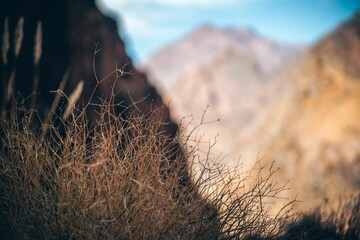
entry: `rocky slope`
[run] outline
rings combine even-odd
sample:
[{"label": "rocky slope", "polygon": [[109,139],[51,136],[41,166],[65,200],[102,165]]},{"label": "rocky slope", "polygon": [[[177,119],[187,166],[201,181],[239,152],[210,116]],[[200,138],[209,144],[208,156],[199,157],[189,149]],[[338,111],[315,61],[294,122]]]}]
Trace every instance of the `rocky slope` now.
[{"label": "rocky slope", "polygon": [[[360,88],[360,13],[357,13],[352,19],[342,25],[328,36],[323,39],[283,77],[288,78],[287,85],[288,93],[286,99],[275,104],[262,128],[253,136],[252,141],[264,143],[267,155],[273,159],[277,159],[282,168],[283,177],[290,180],[294,191],[299,192],[302,200],[311,199],[315,202],[319,202],[326,198],[335,203],[339,197],[360,190],[360,180],[359,176],[360,166],[360,130],[359,126],[360,116],[360,98],[359,94]],[[305,205],[312,206],[311,202],[305,201]]]},{"label": "rocky slope", "polygon": [[288,46],[271,41],[260,36],[251,29],[222,29],[209,25],[203,25],[178,42],[163,48],[156,53],[146,62],[144,67],[156,83],[157,83],[167,91],[171,90],[177,83],[183,73],[196,68],[211,59],[212,59],[221,52],[230,49],[236,49],[244,52],[244,56],[254,59],[259,68],[258,71],[268,73],[272,72],[279,68],[285,63],[295,58],[302,49],[301,47]]},{"label": "rocky slope", "polygon": [[162,50],[151,59],[147,65],[152,71],[154,77],[159,77],[159,84],[163,84],[170,106],[177,110],[178,117],[194,114],[195,121],[199,121],[206,105],[210,105],[206,119],[210,121],[220,118],[220,123],[206,124],[202,130],[212,137],[220,132],[217,147],[212,151],[228,153],[227,161],[231,162],[232,158],[242,155],[242,160],[250,167],[259,155],[268,161],[276,160],[281,169],[281,181],[290,180],[291,196],[298,194],[298,199],[304,201],[298,205],[302,208],[312,207],[324,200],[333,204],[342,196],[358,191],[360,186],[360,129],[358,124],[360,120],[360,29],[360,12],[340,26],[332,33],[325,37],[312,48],[300,55],[301,48],[290,48],[259,38],[250,31],[228,30],[220,30],[209,27],[203,27],[178,43]]},{"label": "rocky slope", "polygon": [[218,143],[213,150],[214,154],[225,153],[235,154],[237,146],[235,141],[246,138],[254,132],[264,120],[271,103],[270,99],[276,89],[272,86],[279,81],[274,78],[270,84],[269,78],[286,65],[294,60],[302,52],[304,48],[282,45],[264,38],[248,29],[220,29],[210,26],[202,26],[180,41],[161,50],[150,59],[144,67],[148,70],[152,79],[159,88],[163,90],[166,99],[173,110],[173,114],[179,119],[184,116],[192,115],[194,122],[200,122],[204,110],[209,106],[206,112],[205,121],[213,121],[220,118],[220,122],[204,125],[201,131],[206,132],[207,138],[211,138],[220,133],[217,139]]}]

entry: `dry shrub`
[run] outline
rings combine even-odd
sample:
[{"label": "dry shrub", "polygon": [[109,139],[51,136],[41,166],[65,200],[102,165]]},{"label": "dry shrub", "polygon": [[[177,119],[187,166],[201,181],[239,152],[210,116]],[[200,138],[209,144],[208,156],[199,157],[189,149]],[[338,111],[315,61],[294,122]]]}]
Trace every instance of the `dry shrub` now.
[{"label": "dry shrub", "polygon": [[[276,175],[279,170],[274,161],[267,165],[262,165],[264,161],[260,158],[252,169],[237,160],[229,164],[224,164],[221,155],[212,157],[212,149],[216,144],[216,137],[212,140],[204,143],[209,145],[207,150],[204,154],[200,149],[204,149],[202,135],[197,131],[204,124],[214,123],[213,121],[207,122],[204,121],[206,112],[205,110],[199,124],[194,124],[191,130],[192,121],[183,127],[182,132],[190,132],[182,138],[190,163],[190,168],[194,171],[191,175],[195,182],[196,187],[202,196],[206,196],[207,201],[218,210],[218,219],[220,239],[256,239],[260,238],[273,239],[279,238],[297,218],[297,214],[293,213],[293,207],[297,199],[290,200],[284,196],[289,189],[286,183],[280,183],[276,181]],[[190,131],[184,131],[190,128]]]},{"label": "dry shrub", "polygon": [[[231,168],[218,163],[210,154],[213,145],[209,145],[209,152],[203,155],[196,147],[200,140],[192,134],[201,126],[195,126],[188,136],[183,130],[174,138],[169,138],[164,132],[168,123],[162,121],[161,115],[162,109],[155,109],[142,115],[119,116],[115,114],[113,101],[96,107],[99,111],[98,121],[90,125],[86,117],[86,106],[91,106],[90,102],[81,110],[75,107],[76,100],[68,97],[68,110],[63,114],[57,107],[60,96],[56,97],[49,113],[43,120],[34,109],[27,111],[23,105],[17,106],[13,89],[16,66],[12,69],[7,64],[8,49],[6,43],[2,49],[4,71],[11,70],[9,80],[4,76],[1,82],[4,87],[1,111],[0,134],[0,239],[213,239],[278,238],[286,229],[287,224],[292,222],[291,208],[294,201],[289,201],[274,215],[270,214],[270,207],[286,188],[272,181],[277,169],[273,166],[259,166],[250,171],[243,171],[241,167]],[[35,106],[35,97],[38,86],[36,73],[31,106]],[[20,50],[22,37],[20,30],[15,52],[17,57]],[[173,146],[178,146],[180,154],[174,159],[169,157],[174,150]],[[66,73],[57,92],[62,93],[68,73]],[[18,29],[22,28],[23,20],[19,20]],[[35,55],[35,68],[40,56]],[[190,180],[183,184],[183,178]],[[5,36],[3,44],[8,40]]]},{"label": "dry shrub", "polygon": [[360,239],[360,194],[358,194],[353,196],[348,200],[341,204],[339,208],[331,211],[331,213],[329,217],[330,221],[334,222],[336,226],[337,232],[340,233],[343,239]]},{"label": "dry shrub", "polygon": [[337,208],[329,208],[326,204],[318,207],[312,211],[301,216],[298,221],[292,224],[287,230],[283,238],[284,239],[345,239],[343,240],[352,239],[360,239],[360,194],[351,197],[347,200],[342,202]]},{"label": "dry shrub", "polygon": [[[32,111],[19,118],[17,113],[2,126],[1,134],[2,148],[0,158],[0,195],[1,233],[2,237],[26,239],[58,238],[107,239],[213,239],[219,238],[230,239],[243,238],[247,236],[265,236],[274,238],[284,231],[285,225],[291,218],[290,211],[292,204],[288,204],[273,218],[269,213],[268,199],[274,199],[286,188],[270,182],[275,172],[273,166],[267,167],[263,166],[250,172],[243,173],[236,169],[228,169],[223,165],[216,164],[210,159],[199,159],[195,149],[187,150],[188,143],[192,138],[180,135],[172,141],[182,142],[185,154],[174,161],[178,164],[171,163],[166,157],[169,151],[166,137],[161,132],[164,123],[153,118],[157,110],[144,116],[130,117],[126,120],[112,114],[110,105],[102,107],[99,120],[91,129],[87,123],[85,112],[78,110],[73,111],[70,119],[58,126],[34,127],[33,120],[37,113]],[[178,183],[184,174],[189,174],[192,181],[184,187]],[[184,173],[183,169],[186,159],[190,160],[188,169],[200,169]],[[256,179],[255,185],[251,183],[250,179]]]},{"label": "dry shrub", "polygon": [[[1,211],[3,230],[10,230],[6,234],[12,233],[14,238],[75,238],[98,239],[118,238],[122,239],[159,238],[196,236],[195,231],[202,227],[202,220],[207,204],[199,197],[184,189],[179,190],[180,170],[174,169],[167,171],[164,145],[158,142],[162,140],[158,130],[160,123],[149,124],[144,117],[131,118],[126,121],[108,113],[106,118],[100,118],[95,129],[88,129],[84,112],[73,113],[72,120],[59,127],[65,127],[65,136],[54,126],[48,126],[46,133],[32,129],[31,113],[20,120],[12,119],[8,127],[3,129],[0,165]],[[170,166],[176,168],[175,164]]]}]

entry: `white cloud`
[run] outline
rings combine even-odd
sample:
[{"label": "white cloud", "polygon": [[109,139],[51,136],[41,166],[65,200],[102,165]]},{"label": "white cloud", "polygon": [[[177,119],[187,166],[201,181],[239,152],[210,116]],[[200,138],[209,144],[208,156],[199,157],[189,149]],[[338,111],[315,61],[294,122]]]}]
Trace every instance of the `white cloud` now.
[{"label": "white cloud", "polygon": [[156,26],[156,24],[154,24],[153,19],[149,19],[149,17],[147,17],[139,18],[139,15],[132,12],[125,12],[122,14],[126,27],[127,30],[135,35],[141,35],[145,37],[158,36],[162,36],[171,33],[171,28],[169,29],[163,26]]},{"label": "white cloud", "polygon": [[[220,5],[218,0],[154,0],[154,2],[155,2],[162,5],[172,6],[176,7],[177,6],[202,6],[204,7]],[[221,5],[229,4],[237,2],[234,0],[222,0],[221,3]]]},{"label": "white cloud", "polygon": [[97,0],[99,7],[106,12],[115,13],[120,14],[123,24],[124,29],[132,41],[132,46],[139,55],[145,55],[143,48],[148,49],[146,53],[160,46],[180,37],[186,31],[188,31],[193,22],[209,16],[206,12],[214,9],[218,7],[228,7],[232,8],[260,0],[173,0]]},{"label": "white cloud", "polygon": [[122,7],[140,5],[156,5],[172,7],[188,6],[190,7],[192,6],[209,7],[221,5],[233,4],[237,3],[248,2],[252,0],[223,0],[220,2],[217,0],[101,0],[108,6],[117,6]]}]

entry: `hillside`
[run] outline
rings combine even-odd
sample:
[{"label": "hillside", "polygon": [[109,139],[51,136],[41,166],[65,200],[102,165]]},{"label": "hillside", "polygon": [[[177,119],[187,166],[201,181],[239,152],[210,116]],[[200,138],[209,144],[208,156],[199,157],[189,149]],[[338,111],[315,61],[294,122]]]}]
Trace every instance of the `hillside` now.
[{"label": "hillside", "polygon": [[[335,204],[340,196],[345,196],[359,190],[360,153],[360,95],[360,12],[305,52],[302,48],[283,46],[260,37],[248,30],[221,30],[208,27],[203,27],[178,43],[159,51],[149,62],[148,66],[155,77],[158,69],[163,69],[165,78],[159,78],[157,84],[165,86],[168,101],[177,114],[178,118],[192,114],[196,122],[200,121],[202,112],[209,105],[205,119],[211,121],[220,118],[220,123],[205,124],[202,130],[206,133],[206,140],[219,133],[217,146],[213,149],[215,154],[223,153],[227,154],[227,162],[239,156],[250,167],[259,156],[269,161],[275,160],[281,169],[281,181],[289,179],[293,197],[297,192],[302,208],[312,207],[324,201]],[[172,74],[166,76],[166,71]]]},{"label": "hillside", "polygon": [[258,128],[265,119],[271,102],[272,89],[277,90],[272,86],[279,82],[275,79],[269,82],[270,76],[275,74],[286,65],[294,60],[304,49],[299,47],[282,45],[264,38],[249,29],[221,29],[206,25],[199,28],[178,42],[161,50],[150,59],[145,66],[148,71],[153,82],[162,90],[165,100],[173,110],[172,113],[176,119],[191,115],[195,122],[200,122],[204,110],[209,106],[204,120],[212,122],[220,117],[221,121],[217,123],[204,125],[202,131],[206,133],[208,139],[220,133],[217,144],[214,149],[214,154],[227,153],[234,155],[236,144],[236,140],[248,137]]},{"label": "hillside", "polygon": [[[253,137],[252,142],[258,142],[262,139],[268,156],[272,159],[277,159],[283,170],[284,178],[289,179],[295,191],[300,193],[301,199],[313,199],[318,202],[325,198],[335,202],[339,196],[360,190],[360,179],[358,174],[360,170],[360,129],[358,124],[360,120],[360,98],[359,94],[360,88],[360,12],[350,20],[342,25],[332,33],[323,39],[302,59],[294,66],[290,73],[284,75],[289,79],[287,89],[290,89],[286,101],[280,102],[272,108],[267,120],[260,130]],[[306,205],[313,205],[308,201]]]},{"label": "hillside", "polygon": [[167,91],[171,90],[179,80],[182,74],[192,69],[196,69],[200,65],[212,59],[221,52],[230,49],[236,49],[244,52],[243,57],[248,57],[254,59],[259,66],[258,71],[268,73],[275,71],[290,60],[295,59],[303,49],[302,47],[297,47],[280,44],[262,37],[251,29],[247,28],[239,29],[223,29],[208,25],[203,25],[189,34],[179,41],[161,49],[157,52],[145,63],[144,67],[150,74],[155,82]]}]

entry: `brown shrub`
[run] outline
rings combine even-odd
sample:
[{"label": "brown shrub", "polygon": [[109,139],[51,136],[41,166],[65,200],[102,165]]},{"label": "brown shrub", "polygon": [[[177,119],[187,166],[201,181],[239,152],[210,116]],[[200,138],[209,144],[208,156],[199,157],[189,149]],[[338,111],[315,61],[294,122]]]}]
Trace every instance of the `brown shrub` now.
[{"label": "brown shrub", "polygon": [[[232,169],[215,161],[209,153],[201,155],[195,146],[201,141],[192,135],[199,126],[197,126],[187,135],[182,131],[176,136],[169,137],[165,131],[170,123],[166,122],[161,108],[153,109],[147,113],[123,116],[116,114],[113,96],[95,108],[99,111],[97,120],[89,124],[86,109],[90,102],[82,110],[75,107],[75,102],[68,98],[70,106],[64,115],[57,107],[60,98],[56,97],[49,113],[43,119],[34,109],[28,110],[21,104],[17,104],[13,86],[15,79],[15,66],[8,80],[3,77],[2,82],[4,97],[1,105],[0,136],[0,239],[238,239],[253,237],[277,238],[286,230],[287,223],[292,221],[291,208],[294,201],[289,201],[272,217],[270,213],[271,202],[279,197],[285,186],[276,184],[271,180],[277,170],[272,166],[261,166],[250,171],[242,171],[241,166]],[[8,48],[3,46],[3,69],[7,70],[6,56]],[[63,80],[57,92],[62,94]],[[35,106],[35,96],[30,106]],[[34,83],[34,93],[38,83]],[[210,152],[213,145],[209,145]]]}]

